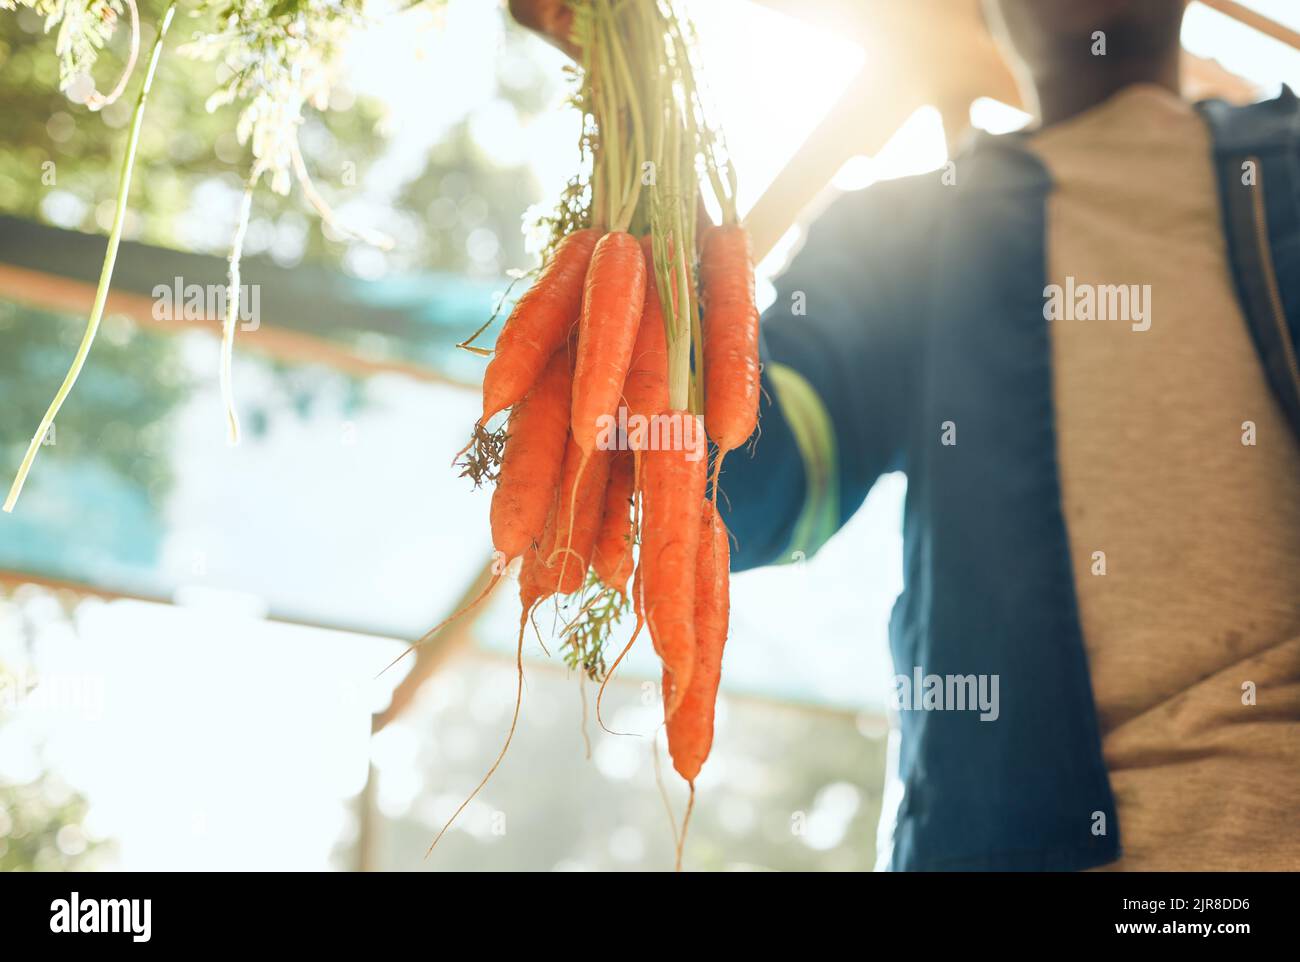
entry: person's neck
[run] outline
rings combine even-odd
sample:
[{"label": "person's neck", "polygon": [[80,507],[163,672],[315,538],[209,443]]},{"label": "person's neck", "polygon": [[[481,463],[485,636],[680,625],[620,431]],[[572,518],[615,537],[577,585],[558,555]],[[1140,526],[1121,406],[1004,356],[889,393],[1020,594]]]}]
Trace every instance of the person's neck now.
[{"label": "person's neck", "polygon": [[1176,95],[1180,95],[1179,63],[1176,57],[1154,71],[1150,63],[1144,63],[1133,68],[1122,65],[1108,65],[1105,70],[1085,75],[1080,74],[1038,77],[1033,82],[1033,101],[1037,105],[1038,128],[1046,128],[1069,119],[1107,100],[1124,88],[1139,84],[1146,84],[1165,88]]}]

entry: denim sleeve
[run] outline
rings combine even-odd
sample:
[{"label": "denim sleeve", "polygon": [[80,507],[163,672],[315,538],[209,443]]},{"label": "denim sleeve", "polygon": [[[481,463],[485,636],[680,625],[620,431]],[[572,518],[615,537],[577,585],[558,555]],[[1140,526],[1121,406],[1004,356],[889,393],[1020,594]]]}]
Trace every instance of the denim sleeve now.
[{"label": "denim sleeve", "polygon": [[811,556],[855,513],[879,475],[901,468],[919,341],[917,295],[909,292],[920,273],[917,248],[897,232],[921,219],[908,198],[905,181],[842,196],[811,226],[805,245],[777,283],[777,298],[761,320],[762,387],[759,427],[750,444],[727,455],[721,476],[719,504],[734,539],[733,571]]}]

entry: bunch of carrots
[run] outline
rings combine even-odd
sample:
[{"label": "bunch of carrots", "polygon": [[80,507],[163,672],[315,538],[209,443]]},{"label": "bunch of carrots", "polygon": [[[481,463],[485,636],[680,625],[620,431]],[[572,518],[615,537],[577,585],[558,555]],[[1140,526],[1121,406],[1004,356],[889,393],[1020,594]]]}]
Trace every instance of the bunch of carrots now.
[{"label": "bunch of carrots", "polygon": [[[729,536],[716,507],[722,458],[755,432],[759,393],[758,326],[750,242],[736,215],[734,171],[717,130],[707,124],[695,75],[690,25],[669,0],[513,1],[511,11],[526,25],[544,30],[583,66],[578,103],[586,115],[583,174],[574,181],[542,268],[505,321],[483,378],[483,409],[461,463],[475,481],[494,481],[490,526],[497,562],[486,596],[517,563],[521,606],[519,652],[530,617],[547,599],[577,600],[577,614],[564,629],[576,665],[604,684],[645,627],[662,664],[664,718],[673,765],[690,786],[689,820],[695,782],[712,746],[714,711],[729,620]],[[606,672],[602,649],[611,622],[630,608],[637,620],[631,640]],[[721,226],[705,222],[699,194],[712,188],[724,217]]]}]

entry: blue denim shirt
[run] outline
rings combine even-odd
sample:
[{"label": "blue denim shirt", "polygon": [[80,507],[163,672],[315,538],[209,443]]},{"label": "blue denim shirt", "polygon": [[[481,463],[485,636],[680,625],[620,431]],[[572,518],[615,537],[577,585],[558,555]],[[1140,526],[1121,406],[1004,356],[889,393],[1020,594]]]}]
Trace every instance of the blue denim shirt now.
[{"label": "blue denim shirt", "polygon": [[[811,228],[806,245],[778,283],[778,298],[763,320],[764,398],[756,444],[728,455],[722,478],[724,516],[735,538],[734,570],[810,555],[852,516],[880,474],[901,469],[908,477],[904,527],[905,587],[890,618],[891,647],[897,674],[997,675],[1000,717],[987,723],[974,711],[903,710],[899,774],[905,787],[894,834],[892,869],[1079,870],[1113,861],[1121,855],[1121,831],[1105,767],[1080,625],[1058,476],[1049,327],[1044,320],[1046,202],[1052,187],[1048,173],[1018,135],[978,136],[955,159],[956,184],[945,184],[940,172],[883,184],[839,199]],[[1200,105],[1212,131],[1226,236],[1238,292],[1267,376],[1291,422],[1300,432],[1300,381],[1294,348],[1300,341],[1300,106],[1286,89],[1277,99],[1244,108],[1213,102]]]}]

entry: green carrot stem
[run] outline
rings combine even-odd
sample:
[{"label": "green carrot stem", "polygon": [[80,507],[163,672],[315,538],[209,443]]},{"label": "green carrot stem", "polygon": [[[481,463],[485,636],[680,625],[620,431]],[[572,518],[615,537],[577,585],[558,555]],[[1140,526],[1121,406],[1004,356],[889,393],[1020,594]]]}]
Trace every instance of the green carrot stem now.
[{"label": "green carrot stem", "polygon": [[[678,303],[676,324],[678,339],[669,362],[673,366],[670,372],[670,406],[675,410],[687,409],[690,405],[691,387],[691,353],[693,325],[686,312],[690,311],[691,297],[690,270],[688,265],[684,233],[675,229],[674,236],[676,242],[675,259],[676,298]],[[680,226],[680,208],[677,219]]]},{"label": "green carrot stem", "polygon": [[[689,299],[688,306],[691,331],[691,338],[694,351],[694,364],[692,368],[693,411],[701,414],[704,410],[704,358],[702,324],[697,285],[688,282]],[[695,237],[696,233],[695,228],[698,208],[695,202],[695,196],[691,195],[689,200],[683,200],[683,204],[690,204],[683,212],[687,225],[685,250],[692,252],[696,250]]]},{"label": "green carrot stem", "polygon": [[[690,410],[698,414],[703,411],[700,389],[702,370],[702,333],[700,325],[692,267],[695,251],[694,223],[696,209],[695,200],[697,187],[694,176],[679,178],[675,199],[675,209],[677,220],[676,234],[679,239],[677,268],[678,286],[677,295],[685,316],[678,321],[688,339],[686,366],[687,390],[691,399]],[[684,139],[679,169],[694,173],[693,139]],[[690,360],[692,351],[697,364],[693,369]]]},{"label": "green carrot stem", "polygon": [[[598,68],[595,52],[598,45],[595,12],[592,6],[575,6],[574,34],[580,50],[582,73],[580,97],[583,111],[583,132],[580,138],[580,147],[585,144],[591,155],[591,203],[590,214],[591,226],[603,231],[608,221],[608,189],[603,161],[605,152],[600,142],[599,118],[603,110],[600,92],[595,81]],[[596,126],[593,133],[587,130],[588,116]]]},{"label": "green carrot stem", "polygon": [[613,64],[623,85],[626,94],[631,123],[633,162],[629,165],[631,184],[613,229],[625,230],[632,220],[640,195],[642,183],[641,164],[645,159],[645,128],[636,84],[633,79],[620,36],[619,25],[611,13],[610,20],[609,41]]},{"label": "green carrot stem", "polygon": [[[708,179],[722,211],[724,224],[735,224],[739,222],[737,206],[737,183],[734,165],[728,155],[725,162],[720,162],[717,153],[720,140],[724,153],[726,146],[720,131],[709,124],[703,98],[695,77],[696,65],[691,54],[693,43],[689,21],[679,16],[672,21],[669,30],[675,58],[680,65],[680,77],[687,106],[686,117],[694,142],[699,145]],[[724,166],[726,177],[724,184],[721,170]]]},{"label": "green carrot stem", "polygon": [[668,353],[669,403],[673,410],[685,410],[690,404],[690,378],[691,334],[690,325],[684,321],[689,303],[689,273],[679,194],[681,182],[681,127],[674,112],[668,133],[667,167],[662,187],[667,198],[668,215],[665,233],[671,242],[671,251],[667,242],[662,245],[668,272],[666,290],[662,290],[664,314],[671,320],[668,326]]},{"label": "green carrot stem", "polygon": [[3,506],[5,512],[10,514],[18,500],[40,447],[80,374],[85,363],[99,327],[109,290],[123,228],[134,164],[148,96],[160,57],[165,37],[175,13],[177,0],[173,0],[164,13],[134,110],[127,146],[120,171],[114,216],[95,297],[82,340],[63,382],[46,412],[27,449]]},{"label": "green carrot stem", "polygon": [[[615,75],[609,61],[608,36],[609,31],[608,16],[602,16],[597,21],[596,30],[599,46],[597,52],[595,86],[601,109],[597,119],[601,146],[605,156],[606,165],[606,203],[605,218],[610,224],[610,229],[615,229],[613,223],[621,211],[625,182],[622,175],[618,105]],[[599,9],[607,13],[609,7],[602,5]]]}]

